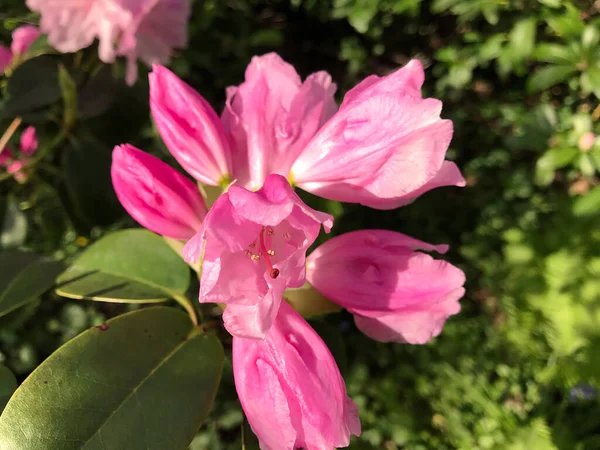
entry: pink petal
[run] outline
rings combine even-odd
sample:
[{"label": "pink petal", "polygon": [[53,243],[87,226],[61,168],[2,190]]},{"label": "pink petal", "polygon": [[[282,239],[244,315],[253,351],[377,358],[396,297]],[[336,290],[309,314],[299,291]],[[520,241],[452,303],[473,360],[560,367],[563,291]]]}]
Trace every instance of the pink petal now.
[{"label": "pink petal", "polygon": [[153,117],[157,127],[167,147],[183,168],[197,180],[210,185],[217,185],[231,172],[230,151],[228,140],[218,116],[206,100],[169,70],[159,65],[153,65],[153,71],[150,75],[150,104]]},{"label": "pink petal", "polygon": [[185,240],[190,238],[201,228],[202,220],[207,212],[204,202],[194,183],[173,169],[169,165],[150,155],[130,145],[126,144],[114,148],[113,155],[113,162],[111,170],[113,185],[121,203],[131,216],[143,226],[159,234],[176,239]]},{"label": "pink petal", "polygon": [[7,66],[9,66],[12,61],[13,56],[11,50],[4,46],[0,45],[0,74],[4,73],[5,70]]},{"label": "pink petal", "polygon": [[459,288],[448,294],[446,298],[434,305],[425,309],[412,308],[376,317],[364,317],[357,313],[354,316],[357,327],[368,336],[375,340],[382,342],[394,342],[414,344],[424,344],[441,333],[444,324],[449,316],[456,314],[460,311],[460,305],[458,301],[464,294],[464,288]]},{"label": "pink petal", "polygon": [[356,405],[347,396],[345,386],[334,359],[324,342],[296,311],[284,302],[281,306],[276,321],[264,340],[253,340],[234,338],[232,358],[236,388],[243,408],[253,430],[266,448],[281,449],[305,448],[312,449],[328,449],[348,446],[351,434],[361,434]]},{"label": "pink petal", "polygon": [[20,141],[20,148],[22,153],[29,156],[33,155],[36,151],[38,147],[38,141],[35,128],[36,127],[30,126],[21,134]]},{"label": "pink petal", "polygon": [[24,54],[35,40],[39,37],[40,33],[39,29],[37,27],[30,25],[25,25],[17,28],[13,31],[12,36],[12,40],[11,49],[13,54],[18,55]]}]

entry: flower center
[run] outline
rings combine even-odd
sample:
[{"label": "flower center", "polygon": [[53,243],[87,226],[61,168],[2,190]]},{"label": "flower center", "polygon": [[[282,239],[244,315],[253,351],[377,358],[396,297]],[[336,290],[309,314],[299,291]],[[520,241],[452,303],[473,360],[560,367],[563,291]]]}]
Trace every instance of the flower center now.
[{"label": "flower center", "polygon": [[[271,227],[262,227],[258,237],[258,253],[254,252],[257,244],[256,240],[247,246],[249,247],[244,251],[246,255],[248,255],[252,261],[257,262],[263,258],[270,276],[272,279],[276,279],[280,275],[280,270],[274,267],[270,257],[275,257],[275,252],[271,247],[271,237],[274,233],[274,229]],[[284,233],[284,238],[287,240],[291,239],[289,233]]]}]

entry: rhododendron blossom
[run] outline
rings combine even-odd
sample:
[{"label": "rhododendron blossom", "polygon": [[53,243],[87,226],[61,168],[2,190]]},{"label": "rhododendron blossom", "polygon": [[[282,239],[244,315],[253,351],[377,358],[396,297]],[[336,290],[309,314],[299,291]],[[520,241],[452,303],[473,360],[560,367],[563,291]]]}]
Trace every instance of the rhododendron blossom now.
[{"label": "rhododendron blossom", "polygon": [[28,180],[28,176],[25,172],[24,167],[28,165],[30,161],[30,157],[34,155],[38,148],[38,143],[36,131],[33,126],[28,126],[20,137],[19,147],[20,151],[18,156],[8,147],[4,148],[0,154],[0,166],[5,168],[7,173],[12,174],[15,180],[20,183],[24,183]]},{"label": "rhododendron blossom", "polygon": [[186,240],[190,238],[200,229],[202,221],[206,213],[206,207],[203,199],[194,183],[161,160],[130,145],[116,146],[113,152],[111,171],[112,180],[115,191],[122,205],[133,218],[147,229],[167,237],[180,240]]},{"label": "rhododendron blossom", "polygon": [[345,385],[332,354],[319,336],[301,316],[286,303],[282,303],[276,320],[264,340],[246,339],[234,337],[232,351],[233,368],[236,388],[243,409],[253,431],[259,439],[262,450],[293,450],[299,448],[310,450],[322,450],[349,446],[351,434],[360,435],[361,428],[356,404],[347,396]]},{"label": "rhododendron blossom", "polygon": [[14,59],[19,57],[27,52],[32,43],[37,39],[40,34],[39,28],[31,25],[24,25],[15,29],[12,34],[12,42],[10,48],[0,45],[0,74],[2,74],[9,65],[13,63]]},{"label": "rhododendron blossom", "polygon": [[246,71],[245,80],[240,86],[228,88],[226,105],[220,120],[204,99],[166,69],[156,66],[151,77],[151,102],[154,119],[168,148],[185,168],[201,182],[217,186],[221,180],[232,180],[249,189],[258,189],[270,173],[282,174],[299,187],[320,196],[341,201],[359,203],[379,209],[390,209],[409,203],[423,193],[436,187],[451,185],[464,186],[464,180],[455,164],[444,160],[452,135],[452,122],[440,118],[441,104],[439,100],[422,98],[420,90],[424,80],[423,66],[415,60],[386,77],[370,76],[347,93],[338,112],[333,99],[335,86],[326,72],[311,74],[303,83],[292,66],[273,53],[253,58]]},{"label": "rhododendron blossom", "polygon": [[419,250],[445,253],[448,247],[444,245],[434,246],[393,231],[381,230],[362,230],[339,235],[320,246],[307,257],[307,281],[325,296],[345,308],[354,315],[356,324],[360,330],[374,339],[385,342],[390,341],[423,344],[439,334],[447,318],[460,310],[459,300],[464,294],[465,275],[461,270],[444,261],[435,259]]},{"label": "rhododendron blossom", "polygon": [[187,44],[187,24],[190,14],[190,0],[27,0],[26,4],[31,10],[41,14],[40,28],[48,37],[49,43],[61,52],[75,52],[91,45],[95,38],[99,40],[99,55],[102,62],[113,63],[116,56],[125,56],[127,60],[127,82],[132,85],[137,77],[137,58],[150,65],[158,62],[167,64],[174,48],[184,48]]},{"label": "rhododendron blossom", "polygon": [[200,230],[185,246],[183,253],[187,262],[194,263],[202,258],[202,272],[199,298],[201,302],[218,302],[227,304],[223,317],[226,329],[235,336],[263,339],[277,315],[284,290],[288,287],[301,287],[305,280],[305,255],[308,248],[316,239],[322,224],[328,233],[333,220],[330,215],[313,210],[303,203],[283,176],[271,175],[266,178],[264,186],[256,192],[234,185],[218,198],[207,214]]}]

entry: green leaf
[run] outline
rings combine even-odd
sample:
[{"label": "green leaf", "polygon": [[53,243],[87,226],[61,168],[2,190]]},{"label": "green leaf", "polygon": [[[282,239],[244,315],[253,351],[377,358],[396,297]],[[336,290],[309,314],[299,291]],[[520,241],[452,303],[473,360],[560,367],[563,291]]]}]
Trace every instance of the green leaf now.
[{"label": "green leaf", "polygon": [[86,138],[82,140],[73,142],[64,152],[62,161],[63,169],[66,175],[65,180],[67,191],[74,208],[75,216],[89,226],[100,225],[110,225],[124,212],[115,194],[110,175],[112,148],[92,138]]},{"label": "green leaf", "polygon": [[92,245],[75,260],[71,267],[59,276],[57,280],[58,285],[57,294],[67,297],[78,299],[84,298],[101,301],[134,303],[139,302],[160,302],[176,295],[183,295],[187,290],[190,280],[189,268],[182,259],[168,245],[160,236],[143,229],[128,229],[109,234]]},{"label": "green leaf", "polygon": [[26,57],[28,59],[34,58],[46,54],[55,54],[60,53],[48,44],[48,36],[42,33],[29,47],[27,50]]},{"label": "green leaf", "polygon": [[541,91],[551,87],[566,80],[578,70],[573,65],[557,65],[555,66],[551,66],[545,67],[539,70],[527,79],[527,88],[528,92],[533,93]]},{"label": "green leaf", "polygon": [[596,25],[590,24],[585,27],[582,34],[582,44],[584,49],[590,49],[596,47],[600,39],[600,31]]},{"label": "green leaf", "polygon": [[61,64],[59,64],[59,85],[61,90],[63,102],[63,127],[69,131],[74,125],[77,114],[77,85],[65,67]]},{"label": "green leaf", "polygon": [[5,406],[8,402],[13,393],[17,387],[17,383],[16,379],[10,370],[3,365],[0,365],[0,412],[1,414]]},{"label": "green leaf", "polygon": [[600,186],[596,186],[596,187],[583,196],[576,199],[573,204],[573,212],[575,216],[583,216],[596,215],[600,214]]},{"label": "green leaf", "polygon": [[569,47],[557,44],[552,44],[544,43],[546,44],[541,44],[536,47],[534,54],[535,60],[562,65],[571,65],[575,66],[579,56]]},{"label": "green leaf", "polygon": [[55,278],[65,267],[60,262],[31,253],[14,250],[7,250],[0,253],[0,317],[36,299],[53,286]]},{"label": "green leaf", "polygon": [[558,34],[567,39],[578,37],[583,33],[584,24],[580,16],[580,12],[578,8],[569,3],[564,4],[565,11],[550,17],[547,20],[548,26]]},{"label": "green leaf", "polygon": [[58,81],[58,66],[56,60],[50,56],[45,55],[28,60],[16,68],[8,80],[7,89],[7,100],[4,105],[3,111],[6,116],[18,116],[52,104],[61,98],[61,92]]},{"label": "green leaf", "polygon": [[123,82],[114,78],[112,73],[111,66],[103,64],[102,68],[89,79],[81,88],[78,95],[78,118],[85,119],[95,117],[100,115],[107,111],[117,100],[120,92],[123,88]]},{"label": "green leaf", "polygon": [[346,371],[347,364],[346,346],[338,325],[333,325],[325,321],[311,320],[310,324],[323,340],[326,344],[333,356],[342,374]]},{"label": "green leaf", "polygon": [[524,19],[517,22],[509,34],[509,41],[511,49],[511,53],[512,61],[520,61],[530,56],[533,52],[536,34],[537,20],[533,18]]},{"label": "green leaf", "polygon": [[593,91],[595,95],[600,98],[600,67],[592,66],[587,69],[581,76],[580,81],[583,94],[588,94]]},{"label": "green leaf", "polygon": [[17,390],[7,405],[0,419],[0,448],[26,450],[91,450],[112,449],[145,450],[184,449],[192,439],[211,408],[219,384],[224,358],[223,350],[217,338],[193,328],[186,315],[174,308],[154,307],[136,311],[117,317],[100,326],[92,328],[62,346],[34,371]]}]

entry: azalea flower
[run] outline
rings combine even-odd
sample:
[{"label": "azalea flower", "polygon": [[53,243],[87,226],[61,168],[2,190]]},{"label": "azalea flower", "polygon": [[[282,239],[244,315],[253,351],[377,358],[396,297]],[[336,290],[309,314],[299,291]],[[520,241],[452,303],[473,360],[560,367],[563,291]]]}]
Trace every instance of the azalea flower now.
[{"label": "azalea flower", "polygon": [[460,312],[459,300],[464,294],[465,275],[461,270],[442,260],[436,260],[421,251],[434,251],[445,253],[449,247],[445,245],[434,246],[393,231],[383,230],[361,230],[334,237],[313,251],[307,258],[307,281],[323,295],[353,313],[357,327],[371,338],[384,342],[405,342],[413,344],[422,344],[439,335],[447,318]]},{"label": "azalea flower", "polygon": [[258,189],[269,174],[276,173],[284,176],[300,188],[329,199],[359,203],[378,209],[390,209],[409,203],[423,193],[436,187],[451,185],[464,186],[464,180],[455,164],[444,160],[452,135],[452,122],[440,118],[441,104],[439,100],[422,98],[420,90],[424,80],[423,66],[415,60],[386,77],[370,76],[347,93],[338,111],[333,99],[335,86],[326,72],[311,74],[303,83],[292,66],[275,53],[253,58],[247,69],[244,83],[237,87],[228,88],[226,106],[220,119],[204,99],[189,86],[163,67],[154,66],[151,76],[150,102],[154,119],[165,144],[183,167],[198,180],[209,185],[224,185],[231,180],[248,189]]},{"label": "azalea flower", "polygon": [[41,14],[40,29],[48,35],[48,43],[63,53],[75,52],[91,45],[95,38],[99,40],[99,55],[102,62],[113,63],[116,56],[125,56],[127,60],[127,83],[131,85],[137,78],[137,60],[140,59],[149,65],[159,62],[165,64],[169,61],[173,48],[184,48],[187,44],[187,24],[190,14],[190,0],[139,0],[135,1],[121,0],[27,0],[26,4],[33,11]]},{"label": "azalea flower", "polygon": [[2,74],[9,65],[12,64],[15,59],[26,53],[33,42],[37,39],[40,34],[40,32],[37,27],[29,25],[24,25],[15,29],[12,34],[12,42],[10,48],[0,45],[0,74]]},{"label": "azalea flower", "polygon": [[289,305],[282,303],[275,322],[264,340],[245,339],[234,336],[232,350],[233,369],[236,388],[241,404],[250,425],[259,440],[262,450],[292,450],[299,448],[310,450],[339,448],[348,446],[352,434],[360,436],[361,428],[356,404],[347,396],[345,384],[334,359],[326,345],[319,336],[301,316]]},{"label": "azalea flower", "polygon": [[128,144],[116,146],[113,152],[111,171],[112,183],[118,198],[125,209],[136,221],[146,228],[154,232],[174,239],[186,241],[193,236],[200,230],[202,221],[206,213],[206,207],[203,199],[194,183],[161,160]]},{"label": "azalea flower", "polygon": [[194,263],[202,258],[202,271],[199,296],[200,302],[215,302],[228,304],[223,315],[224,325],[233,336],[263,339],[277,315],[285,288],[300,288],[305,280],[305,258],[308,247],[315,241],[322,225],[328,233],[334,220],[330,215],[310,209],[295,193],[285,178],[274,173],[266,178],[264,186],[255,193],[235,184],[218,198],[205,217],[200,230],[184,247],[183,256],[187,262]]}]

